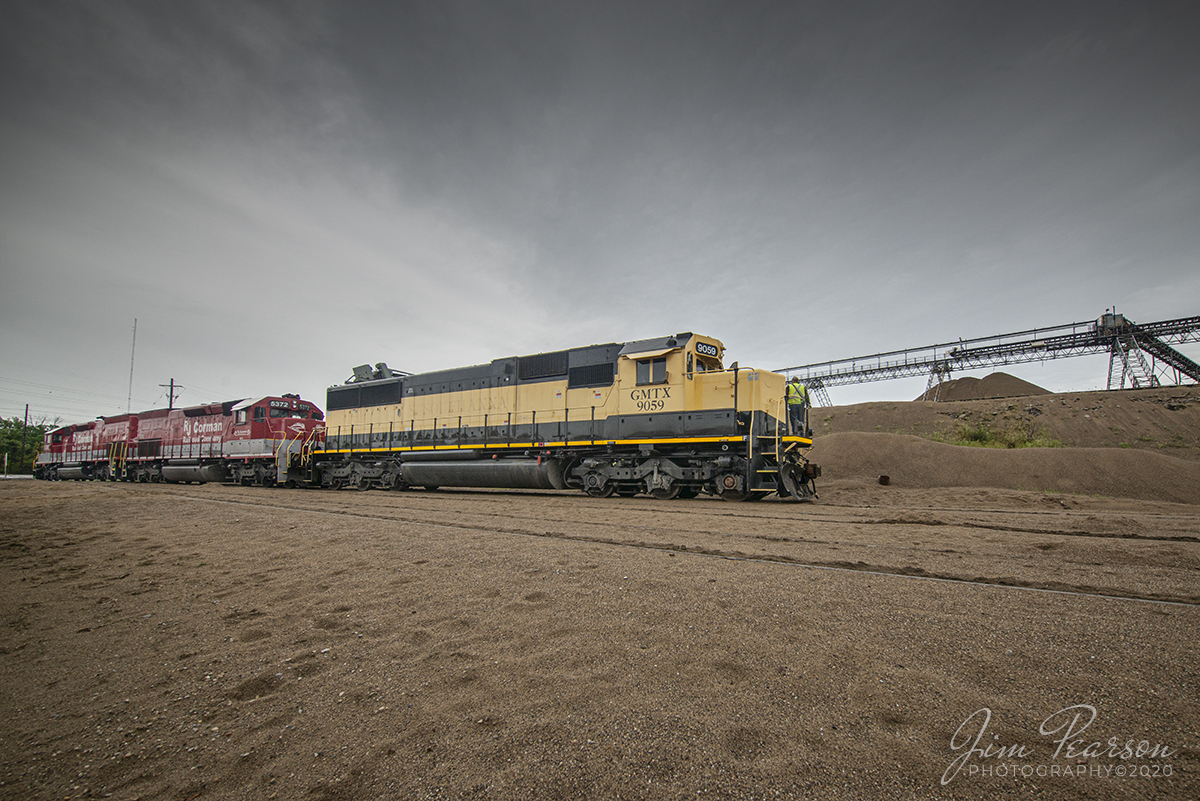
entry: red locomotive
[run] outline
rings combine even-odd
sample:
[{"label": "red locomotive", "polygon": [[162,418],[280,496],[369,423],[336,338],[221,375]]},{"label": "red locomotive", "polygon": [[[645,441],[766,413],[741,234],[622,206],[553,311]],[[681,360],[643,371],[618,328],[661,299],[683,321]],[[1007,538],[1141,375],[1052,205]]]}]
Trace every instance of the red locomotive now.
[{"label": "red locomotive", "polygon": [[149,482],[233,482],[248,485],[295,485],[303,480],[312,451],[323,446],[325,429],[321,409],[291,394],[173,409],[162,409],[103,418],[87,423],[63,426],[46,434],[44,452],[38,457],[33,474],[39,479],[114,480]]}]

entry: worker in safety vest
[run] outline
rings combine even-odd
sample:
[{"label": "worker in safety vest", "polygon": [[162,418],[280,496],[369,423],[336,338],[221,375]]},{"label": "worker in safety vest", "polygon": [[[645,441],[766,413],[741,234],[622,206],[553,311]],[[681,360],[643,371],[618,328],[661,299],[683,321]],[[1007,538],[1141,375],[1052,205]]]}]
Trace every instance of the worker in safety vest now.
[{"label": "worker in safety vest", "polygon": [[793,376],[786,385],[786,394],[789,422],[792,434],[796,436],[806,436],[807,428],[807,411],[809,403],[809,399],[806,386],[800,382],[798,377]]}]

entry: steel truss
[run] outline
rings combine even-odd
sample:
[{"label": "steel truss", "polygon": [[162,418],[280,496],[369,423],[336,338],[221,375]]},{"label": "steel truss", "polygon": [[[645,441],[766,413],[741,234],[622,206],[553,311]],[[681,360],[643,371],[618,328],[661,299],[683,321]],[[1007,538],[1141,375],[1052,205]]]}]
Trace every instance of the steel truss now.
[{"label": "steel truss", "polygon": [[830,406],[828,387],[928,375],[927,396],[936,400],[941,384],[951,378],[952,372],[1104,353],[1110,354],[1108,389],[1155,386],[1165,383],[1181,383],[1185,377],[1200,383],[1200,365],[1170,346],[1174,344],[1200,341],[1200,316],[1137,325],[1116,312],[1107,312],[1097,320],[1024,331],[839,360],[785,368],[777,372],[801,376],[818,406]]}]

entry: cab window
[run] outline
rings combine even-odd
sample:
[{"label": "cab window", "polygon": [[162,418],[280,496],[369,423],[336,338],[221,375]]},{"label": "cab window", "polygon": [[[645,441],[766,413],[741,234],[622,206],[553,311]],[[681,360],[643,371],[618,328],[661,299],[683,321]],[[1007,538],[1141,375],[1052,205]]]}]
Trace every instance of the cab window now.
[{"label": "cab window", "polygon": [[666,358],[656,358],[637,361],[637,385],[666,383],[667,379],[666,366]]},{"label": "cab window", "polygon": [[235,416],[235,425],[245,425],[248,421],[248,417],[247,410],[242,409],[236,411]]},{"label": "cab window", "polygon": [[687,355],[687,370],[690,379],[693,372],[720,371],[721,369],[719,362],[713,360],[699,355],[693,355],[690,351]]},{"label": "cab window", "polygon": [[305,412],[301,411],[277,408],[270,409],[270,418],[295,418],[306,419],[307,415]]},{"label": "cab window", "polygon": [[261,407],[255,407],[253,417],[254,421],[259,422],[266,420],[266,410]]}]

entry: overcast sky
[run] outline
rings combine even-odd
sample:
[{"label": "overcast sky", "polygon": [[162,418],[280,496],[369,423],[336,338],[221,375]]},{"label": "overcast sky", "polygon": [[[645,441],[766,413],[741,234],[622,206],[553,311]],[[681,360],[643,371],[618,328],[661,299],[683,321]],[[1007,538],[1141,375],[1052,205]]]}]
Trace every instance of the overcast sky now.
[{"label": "overcast sky", "polygon": [[[417,372],[572,346],[695,331],[719,337],[742,365],[776,368],[1096,318],[1111,305],[1142,323],[1200,314],[1200,10],[1195,3],[1015,2],[752,3],[564,2],[36,2],[6,3],[0,50],[0,414],[85,420],[126,410],[133,320],[138,319],[132,407],[165,404],[163,383],[182,383],[181,404],[293,391],[324,404],[324,389],[367,361]],[[1103,387],[1108,361],[1103,356],[1007,370],[1056,391]],[[834,389],[834,403],[913,398],[925,388],[919,379]]]}]

